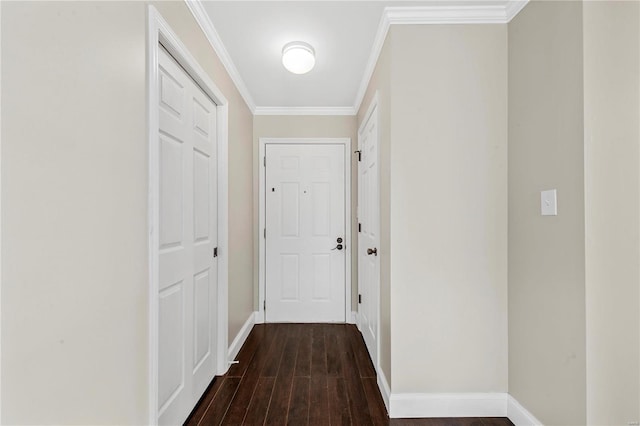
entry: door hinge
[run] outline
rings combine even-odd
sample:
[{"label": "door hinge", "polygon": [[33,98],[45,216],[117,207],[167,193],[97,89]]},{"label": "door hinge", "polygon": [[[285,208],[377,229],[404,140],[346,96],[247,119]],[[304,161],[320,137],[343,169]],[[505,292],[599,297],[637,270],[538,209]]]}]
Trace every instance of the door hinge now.
[{"label": "door hinge", "polygon": [[213,256],[214,258],[218,257],[218,247],[215,247],[213,250]]},{"label": "door hinge", "polygon": [[263,157],[263,166],[266,167],[266,157],[267,156]]},{"label": "door hinge", "polygon": [[355,151],[353,152],[358,154],[358,160],[360,163],[361,159],[361,155],[362,151],[360,150]]},{"label": "door hinge", "polygon": [[266,310],[266,300],[264,300],[263,303],[263,310],[267,311]]},{"label": "door hinge", "polygon": [[358,223],[358,232],[362,232],[362,227],[361,223]]},{"label": "door hinge", "polygon": [[266,228],[264,228],[263,233],[263,238],[266,239]]},{"label": "door hinge", "polygon": [[362,296],[360,293],[358,296],[358,303],[361,304],[362,302]]}]

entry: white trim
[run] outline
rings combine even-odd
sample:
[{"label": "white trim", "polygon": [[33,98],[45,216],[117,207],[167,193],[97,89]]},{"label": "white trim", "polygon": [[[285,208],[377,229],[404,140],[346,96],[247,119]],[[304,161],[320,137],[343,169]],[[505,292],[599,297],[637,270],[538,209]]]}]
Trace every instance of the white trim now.
[{"label": "white trim", "polygon": [[509,0],[505,6],[505,10],[506,14],[507,22],[509,22],[528,4],[529,0]]},{"label": "white trim", "polygon": [[506,6],[496,5],[479,5],[449,5],[427,6],[389,7],[384,10],[387,15],[391,24],[435,25],[446,24],[507,24]]},{"label": "white trim", "polygon": [[357,319],[358,318],[357,313],[356,311],[352,311],[349,319],[347,322],[350,324],[358,325]]},{"label": "white trim", "polygon": [[230,362],[235,359],[246,340],[252,329],[255,323],[255,312],[252,312],[247,319],[230,345],[228,349],[228,354],[227,358]]},{"label": "white trim", "polygon": [[390,386],[382,368],[379,368],[377,372],[377,380],[378,386],[380,391],[386,408],[388,413],[390,412],[390,401],[391,391]]},{"label": "white trim", "polygon": [[294,116],[307,115],[316,116],[321,115],[344,116],[352,116],[357,114],[357,110],[350,106],[346,107],[274,107],[256,107],[253,115],[290,115]]},{"label": "white trim", "polygon": [[376,35],[373,43],[371,52],[357,93],[354,102],[354,108],[357,112],[360,108],[374,71],[385,41],[390,25],[390,21],[387,12],[389,8],[386,8],[381,17]]},{"label": "white trim", "polygon": [[256,111],[256,105],[245,83],[232,60],[203,5],[202,0],[185,0],[185,3],[216,53],[236,87],[252,113]]},{"label": "white trim", "polygon": [[516,400],[513,396],[509,395],[508,398],[507,412],[507,416],[515,426],[536,426],[543,424],[537,419]]},{"label": "white trim", "polygon": [[478,5],[454,6],[442,5],[438,6],[396,7],[387,7],[383,12],[362,79],[354,101],[354,110],[359,111],[360,107],[374,71],[388,32],[391,25],[402,24],[426,25],[433,24],[506,24],[526,6],[529,0],[510,0],[503,6]]},{"label": "white trim", "polygon": [[159,213],[156,206],[159,198],[159,189],[155,178],[159,171],[158,145],[158,60],[159,44],[161,43],[203,90],[217,104],[218,188],[218,245],[219,249],[218,262],[218,324],[216,348],[218,374],[224,374],[228,368],[227,352],[228,340],[228,249],[228,101],[213,82],[155,8],[150,5],[148,9],[147,66],[146,72],[147,84],[147,123],[149,155],[149,195],[148,199],[149,235],[148,249],[149,253],[149,300],[148,321],[149,327],[148,356],[149,360],[148,381],[148,423],[154,425],[158,420],[158,384],[157,380],[158,370],[158,273],[159,263],[157,249],[158,245]]},{"label": "white trim", "polygon": [[265,322],[264,319],[264,312],[255,311],[253,314],[254,314],[254,323],[257,324],[262,324]]},{"label": "white trim", "polygon": [[389,418],[455,417],[505,417],[507,413],[507,393],[391,393],[390,398]]},{"label": "white trim", "polygon": [[[0,426],[2,423],[2,385],[1,387],[2,379],[2,371],[1,367],[2,363],[2,335],[1,316],[2,308],[1,310],[2,300],[1,296],[2,290],[2,270],[1,266],[2,262],[2,256],[1,231],[0,234]],[[2,191],[0,190],[0,231],[2,227],[1,223],[2,211],[2,199],[1,195]],[[1,29],[0,32],[0,76],[2,75],[1,52]],[[1,136],[0,137],[0,165],[2,153],[1,155],[2,147]],[[0,135],[1,135],[1,108],[0,106]],[[1,22],[1,14],[2,6],[0,3],[0,24]],[[0,104],[1,106],[1,86],[0,88]],[[0,177],[0,189],[2,186]]]},{"label": "white trim", "polygon": [[408,24],[421,25],[444,24],[507,24],[528,4],[529,0],[509,0],[503,5],[493,5],[485,4],[452,6],[443,4],[436,6],[415,6],[401,7],[391,6],[384,9],[360,85],[355,97],[353,106],[341,107],[297,107],[257,106],[227,51],[202,3],[202,0],[184,0],[195,19],[205,34],[243,98],[254,115],[356,115],[359,110],[391,24]]},{"label": "white trim", "polygon": [[261,322],[266,322],[264,307],[266,288],[265,274],[266,270],[266,260],[265,239],[263,233],[266,225],[265,214],[266,207],[265,202],[265,190],[266,182],[265,169],[263,161],[265,157],[267,144],[345,144],[345,150],[345,266],[345,323],[351,318],[352,297],[351,296],[353,283],[351,274],[352,266],[351,248],[353,243],[350,239],[352,235],[351,220],[351,153],[351,138],[259,138],[259,144],[258,172],[259,176],[259,224],[257,237],[259,241],[259,294],[257,318],[261,318]]}]

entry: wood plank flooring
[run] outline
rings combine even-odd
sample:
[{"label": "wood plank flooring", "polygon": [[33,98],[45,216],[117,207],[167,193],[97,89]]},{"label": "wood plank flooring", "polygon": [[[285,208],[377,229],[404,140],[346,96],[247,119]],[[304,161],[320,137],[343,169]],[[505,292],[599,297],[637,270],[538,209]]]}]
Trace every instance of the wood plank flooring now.
[{"label": "wood plank flooring", "polygon": [[376,376],[362,337],[355,326],[339,324],[261,324],[255,326],[237,356],[238,363],[231,366],[227,374],[216,378],[185,424],[191,426],[216,425],[328,425],[459,426],[513,426],[507,418],[389,419],[376,380]]}]

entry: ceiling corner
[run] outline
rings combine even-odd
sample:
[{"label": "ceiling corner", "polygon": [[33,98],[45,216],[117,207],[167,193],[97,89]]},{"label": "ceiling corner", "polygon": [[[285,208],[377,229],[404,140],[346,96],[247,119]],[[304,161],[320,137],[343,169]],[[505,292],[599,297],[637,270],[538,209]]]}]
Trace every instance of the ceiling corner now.
[{"label": "ceiling corner", "polygon": [[189,10],[204,33],[251,112],[255,115],[356,115],[360,108],[390,27],[397,24],[429,25],[438,24],[507,24],[528,4],[529,0],[481,1],[475,3],[430,5],[426,6],[387,6],[383,10],[359,86],[354,99],[353,106],[327,107],[307,107],[257,106],[249,90],[234,63],[204,6],[204,0],[184,0]]},{"label": "ceiling corner", "polygon": [[359,111],[371,78],[375,69],[375,67],[384,44],[390,25],[389,12],[388,14],[389,7],[386,7],[383,12],[381,17],[371,50],[360,85],[356,94],[353,108],[356,113]]},{"label": "ceiling corner", "polygon": [[276,115],[299,116],[319,116],[323,115],[340,116],[352,116],[357,115],[357,110],[353,107],[256,107],[254,115]]},{"label": "ceiling corner", "polygon": [[529,2],[529,0],[508,0],[505,6],[506,19],[507,23],[511,21]]},{"label": "ceiling corner", "polygon": [[245,102],[252,113],[255,114],[256,108],[256,104],[226,49],[214,26],[205,10],[201,0],[184,0],[187,6],[207,38]]}]

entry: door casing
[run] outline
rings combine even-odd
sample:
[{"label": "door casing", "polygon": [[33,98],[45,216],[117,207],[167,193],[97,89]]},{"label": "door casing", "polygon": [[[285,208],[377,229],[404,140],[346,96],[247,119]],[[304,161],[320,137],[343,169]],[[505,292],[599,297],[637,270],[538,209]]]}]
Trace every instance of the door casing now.
[{"label": "door casing", "polygon": [[149,333],[148,350],[148,424],[155,425],[158,421],[158,318],[159,306],[157,298],[159,284],[158,279],[159,258],[157,249],[158,245],[159,215],[158,203],[159,197],[159,161],[158,146],[159,142],[158,83],[158,59],[160,44],[170,53],[200,87],[216,104],[218,169],[218,274],[217,339],[216,346],[217,368],[216,375],[223,375],[227,370],[229,365],[227,356],[228,338],[228,168],[228,101],[202,68],[156,9],[151,4],[148,8],[147,58],[146,76],[147,80],[147,118],[149,171],[148,214],[149,290],[148,329]]},{"label": "door casing", "polygon": [[266,210],[265,192],[266,188],[266,179],[264,161],[267,144],[343,144],[345,148],[345,242],[345,255],[347,260],[345,266],[345,318],[347,323],[354,323],[351,308],[352,279],[351,275],[352,267],[352,247],[356,242],[352,240],[351,213],[351,159],[352,151],[350,138],[259,138],[259,224],[257,237],[259,242],[259,289],[258,310],[256,314],[256,323],[265,323],[265,312],[264,308],[266,291],[266,247],[264,233],[266,222],[265,214]]}]

